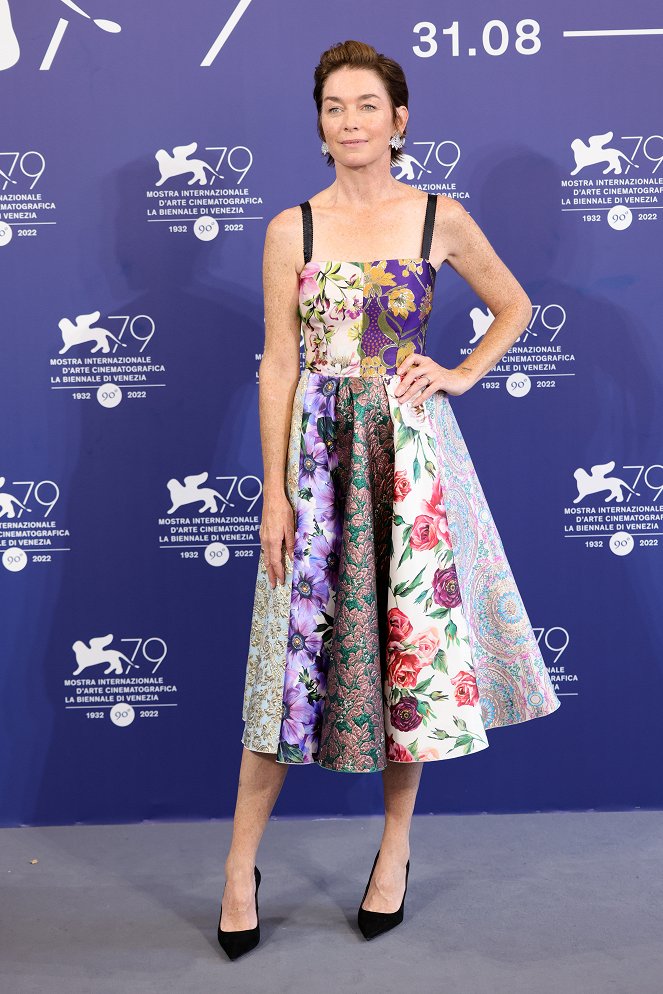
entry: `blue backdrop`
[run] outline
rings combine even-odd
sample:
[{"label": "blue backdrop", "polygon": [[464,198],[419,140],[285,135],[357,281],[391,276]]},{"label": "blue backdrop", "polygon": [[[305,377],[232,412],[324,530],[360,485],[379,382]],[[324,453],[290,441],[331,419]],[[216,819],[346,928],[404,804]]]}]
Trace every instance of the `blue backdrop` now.
[{"label": "blue backdrop", "polygon": [[[219,0],[80,0],[0,0],[0,255],[2,322],[0,481],[1,623],[0,818],[4,825],[123,821],[232,815],[241,749],[241,709],[262,506],[257,374],[263,341],[262,248],[267,221],[332,182],[316,134],[312,73],[323,49],[346,38],[364,39],[403,64],[411,90],[406,166],[393,174],[420,187],[460,198],[533,300],[532,324],[497,367],[464,396],[451,399],[563,706],[553,717],[489,732],[491,748],[470,759],[429,765],[421,781],[418,812],[660,807],[662,613],[661,288],[661,32],[627,33],[663,25],[654,0],[515,3],[371,5]],[[383,797],[380,776],[333,773],[315,766],[291,770],[274,813],[317,815],[378,812]],[[442,365],[455,366],[485,332],[493,315],[449,266],[441,267],[427,349]]]}]

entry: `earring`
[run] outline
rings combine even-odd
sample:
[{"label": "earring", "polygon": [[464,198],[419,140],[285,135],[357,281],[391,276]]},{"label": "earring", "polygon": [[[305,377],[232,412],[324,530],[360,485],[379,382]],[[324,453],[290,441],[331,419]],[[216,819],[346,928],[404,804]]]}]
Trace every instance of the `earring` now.
[{"label": "earring", "polygon": [[404,139],[399,132],[396,132],[390,139],[389,143],[392,148],[397,149],[401,148],[404,144]]},{"label": "earring", "polygon": [[329,151],[328,145],[327,145],[326,141],[323,141],[321,146],[321,150],[322,154],[327,154]]}]

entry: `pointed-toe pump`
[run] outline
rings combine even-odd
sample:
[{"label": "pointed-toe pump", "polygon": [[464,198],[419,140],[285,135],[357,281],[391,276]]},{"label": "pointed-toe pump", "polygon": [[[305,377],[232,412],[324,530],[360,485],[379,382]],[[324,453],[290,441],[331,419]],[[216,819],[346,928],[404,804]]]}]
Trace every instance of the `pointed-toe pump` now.
[{"label": "pointed-toe pump", "polygon": [[[222,903],[217,932],[218,942],[232,961],[257,946],[260,939],[260,926],[259,917],[255,927],[241,930],[223,930],[220,926]],[[258,867],[254,865],[255,889],[255,900],[256,916],[258,916],[258,889],[261,879],[261,875]]]},{"label": "pointed-toe pump", "polygon": [[[406,867],[406,873],[405,888],[401,905],[395,912],[389,913],[370,911],[365,909],[360,905],[357,918],[359,929],[367,940],[371,939],[403,922],[405,897],[410,863],[409,858]],[[365,900],[380,851],[378,849],[361,904]]]}]

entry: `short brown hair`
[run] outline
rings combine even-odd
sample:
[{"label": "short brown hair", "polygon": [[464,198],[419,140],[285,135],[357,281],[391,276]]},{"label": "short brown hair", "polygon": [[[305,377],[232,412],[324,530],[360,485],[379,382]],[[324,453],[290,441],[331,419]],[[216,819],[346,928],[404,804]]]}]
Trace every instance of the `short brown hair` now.
[{"label": "short brown hair", "polygon": [[[404,72],[400,64],[380,53],[372,45],[354,40],[348,40],[338,43],[323,52],[314,72],[314,85],[313,94],[317,109],[317,128],[320,139],[325,140],[321,122],[323,86],[330,74],[341,67],[366,68],[373,70],[381,79],[387,91],[392,107],[392,117],[395,125],[395,108],[399,106],[408,106],[409,94]],[[403,151],[390,147],[392,165],[399,164]],[[333,156],[327,153],[327,165],[332,165],[334,161]],[[405,129],[400,133],[405,137]]]}]

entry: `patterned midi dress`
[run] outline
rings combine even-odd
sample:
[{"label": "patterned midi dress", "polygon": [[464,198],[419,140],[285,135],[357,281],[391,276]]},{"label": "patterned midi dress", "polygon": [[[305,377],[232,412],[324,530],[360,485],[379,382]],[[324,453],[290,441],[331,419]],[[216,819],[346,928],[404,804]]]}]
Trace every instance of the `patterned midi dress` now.
[{"label": "patterned midi dress", "polygon": [[429,260],[437,196],[428,194],[421,257],[363,262],[312,259],[311,203],[302,203],[305,265],[299,280],[299,309],[306,352],[304,366],[294,395],[285,477],[286,492],[295,516],[294,561],[283,551],[285,584],[271,588],[261,550],[258,564],[244,690],[242,743],[251,750],[273,754],[281,764],[316,764],[340,772],[376,772],[388,762],[421,762],[454,758],[488,748],[487,730],[547,715],[560,706],[485,497],[447,395],[439,390],[422,404],[396,398],[399,363],[411,352],[425,353],[426,330],[432,310],[436,271]]}]

